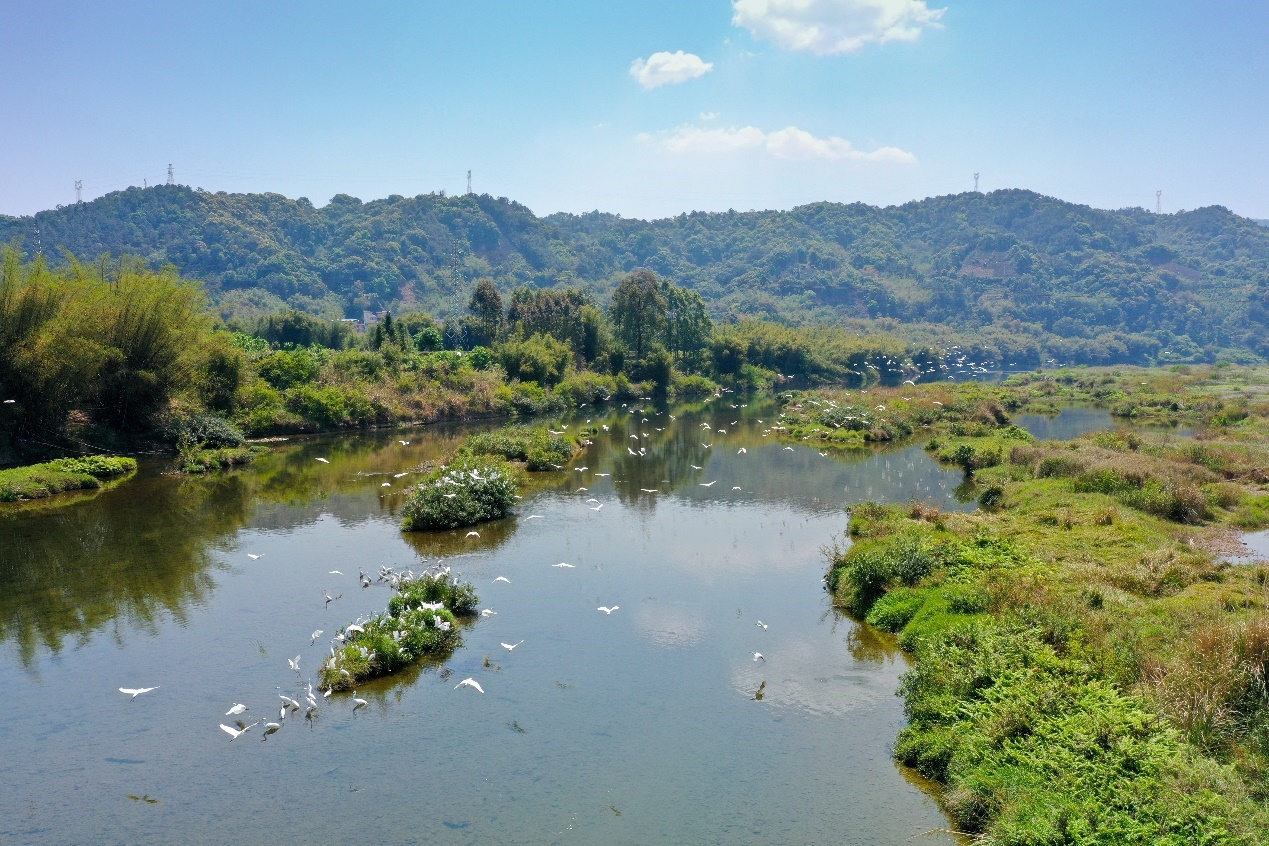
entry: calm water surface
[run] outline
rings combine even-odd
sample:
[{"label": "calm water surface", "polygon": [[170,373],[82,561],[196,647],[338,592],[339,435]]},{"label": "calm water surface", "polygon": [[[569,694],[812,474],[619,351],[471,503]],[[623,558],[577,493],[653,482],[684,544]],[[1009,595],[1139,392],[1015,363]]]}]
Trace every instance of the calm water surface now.
[{"label": "calm water surface", "polygon": [[[403,473],[452,450],[464,432],[457,428],[318,439],[286,446],[249,469],[208,479],[168,477],[155,465],[127,484],[62,508],[0,513],[0,684],[6,692],[6,716],[0,724],[0,842],[271,844],[304,837],[322,842],[431,843],[948,843],[945,817],[889,757],[903,714],[895,690],[905,664],[893,646],[834,612],[822,587],[822,546],[846,527],[843,507],[857,501],[923,499],[956,509],[960,472],[937,467],[918,447],[844,455],[785,448],[762,434],[776,413],[770,406],[736,407],[727,399],[675,412],[611,410],[595,420],[611,427],[564,472],[534,478],[515,517],[479,527],[480,536],[403,534],[398,529]],[[354,713],[347,695],[328,699],[310,725],[298,714],[264,743],[259,728],[233,742],[218,727],[232,703],[246,703],[250,719],[277,719],[278,692],[298,697],[340,626],[386,607],[388,587],[359,588],[356,571],[388,565],[418,569],[439,559],[476,584],[484,606],[498,612],[473,624],[452,659],[361,688],[370,706]],[[160,689],[131,701],[116,688],[156,686]],[[454,685],[471,675],[486,694]]]}]

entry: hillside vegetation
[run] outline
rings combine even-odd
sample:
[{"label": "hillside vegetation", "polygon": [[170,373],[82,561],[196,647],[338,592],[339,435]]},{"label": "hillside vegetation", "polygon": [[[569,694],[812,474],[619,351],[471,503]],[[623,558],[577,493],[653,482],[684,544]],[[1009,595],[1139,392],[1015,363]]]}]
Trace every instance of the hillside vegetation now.
[{"label": "hillside vegetation", "polygon": [[486,196],[394,196],[369,203],[339,194],[323,207],[273,194],[214,194],[176,185],[114,192],[94,201],[22,218],[0,217],[0,242],[20,239],[29,255],[38,245],[54,263],[63,255],[134,254],[205,283],[224,316],[246,321],[290,307],[329,318],[360,315],[362,309],[426,310],[443,317],[461,313],[476,280],[488,276],[504,294],[517,287],[574,287],[604,302],[621,277],[644,266],[703,298],[713,317],[753,316],[897,332],[918,344],[979,346],[983,358],[1029,366],[1051,359],[1068,363],[1169,363],[1269,356],[1269,229],[1217,207],[1161,216],[1138,209],[1102,211],[1019,190],[937,197],[890,208],[817,202],[788,211],[695,213],[649,222],[600,213],[538,217],[517,202]]}]

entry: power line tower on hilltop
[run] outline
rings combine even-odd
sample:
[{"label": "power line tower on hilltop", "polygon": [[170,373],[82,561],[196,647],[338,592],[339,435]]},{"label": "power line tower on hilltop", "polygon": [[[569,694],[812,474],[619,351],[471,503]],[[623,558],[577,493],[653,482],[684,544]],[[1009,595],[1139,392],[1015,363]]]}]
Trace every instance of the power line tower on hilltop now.
[{"label": "power line tower on hilltop", "polygon": [[472,187],[472,171],[469,169],[467,172],[467,187],[466,191],[467,195],[472,195],[473,192]]},{"label": "power line tower on hilltop", "polygon": [[1161,198],[1162,192],[1161,190],[1156,190],[1156,214],[1162,214]]},{"label": "power line tower on hilltop", "polygon": [[979,185],[980,173],[976,171],[973,175],[974,179],[974,191],[977,192],[979,191]]},{"label": "power line tower on hilltop", "polygon": [[166,185],[174,185],[174,170],[173,166],[170,162],[167,168],[167,174]]},{"label": "power line tower on hilltop", "polygon": [[82,203],[82,180],[75,180],[76,202],[77,205]]}]

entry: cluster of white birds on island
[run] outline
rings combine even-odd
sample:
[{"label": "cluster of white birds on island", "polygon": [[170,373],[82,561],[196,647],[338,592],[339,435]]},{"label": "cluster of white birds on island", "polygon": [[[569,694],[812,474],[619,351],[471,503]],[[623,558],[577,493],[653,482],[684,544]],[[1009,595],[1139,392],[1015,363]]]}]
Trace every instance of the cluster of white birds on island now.
[{"label": "cluster of white birds on island", "polygon": [[[220,728],[234,741],[264,722],[263,738],[267,739],[282,728],[289,714],[304,712],[305,719],[311,722],[319,710],[318,691],[327,700],[333,693],[332,688],[316,691],[310,679],[302,694],[302,700],[279,693],[280,703],[277,720],[266,721],[263,717],[248,724],[241,716],[250,710],[244,703],[234,703],[224,715],[235,718],[235,726],[221,723]],[[398,572],[393,567],[381,566],[374,580],[359,567],[358,580],[363,589],[382,582],[394,589],[403,581],[415,578],[413,571]],[[338,662],[335,644],[343,645],[349,635],[363,631],[364,618],[360,618],[347,626],[333,637],[328,661]],[[727,435],[727,429],[722,427],[715,428],[703,421],[700,428],[713,434],[712,443],[701,442],[701,446],[709,450],[717,443],[718,437]],[[133,698],[159,690],[159,686],[139,688],[119,688],[120,692]],[[762,432],[762,437],[788,430],[778,421],[769,425],[759,418],[758,423],[766,427]],[[483,694],[485,689],[473,678],[465,678],[456,685],[455,689],[470,688]],[[351,699],[354,712],[369,705],[354,689]],[[299,675],[301,656],[286,659],[289,670]],[[627,446],[628,455],[642,458],[648,455],[647,448],[641,445],[637,451]],[[621,608],[616,604],[609,606],[598,606],[596,610],[610,616]],[[333,596],[323,591],[325,606],[343,598],[344,593]],[[515,643],[500,643],[508,652],[512,652],[525,642],[522,638]],[[598,512],[603,508],[603,503],[589,496],[585,502],[595,504],[589,509]],[[549,566],[560,570],[575,569],[575,565],[563,561]],[[314,645],[324,632],[320,628],[310,634],[310,645]],[[642,444],[650,435],[645,432],[629,436]],[[644,410],[623,404],[629,414],[647,414]],[[751,658],[755,662],[765,662],[767,658],[760,652],[754,651]],[[660,488],[640,488],[640,493],[653,494],[663,493]],[[472,529],[465,534],[466,539],[480,539],[479,531]],[[496,583],[511,584],[510,579],[500,575],[491,580]],[[481,617],[495,616],[497,611],[487,608],[480,612]],[[263,553],[245,553],[254,562],[264,557]],[[450,567],[441,568],[438,562],[434,567],[437,573],[450,573]],[[572,493],[577,494],[590,493],[587,487],[579,486]],[[712,488],[719,480],[698,483],[701,487]],[[449,484],[461,484],[467,481],[462,479],[442,479]],[[719,399],[731,390],[722,389],[710,399]],[[831,401],[826,404],[834,410],[852,410],[850,406],[840,409]],[[735,453],[739,456],[747,455],[748,448],[740,447]],[[533,514],[522,519],[528,520],[541,519],[543,515]],[[560,430],[550,430],[554,434],[565,435],[568,425]],[[769,625],[760,620],[755,624],[764,631]],[[607,478],[613,474],[596,472],[593,476]],[[341,570],[330,570],[327,574],[344,576]],[[318,456],[317,463],[330,464],[329,460]],[[588,466],[574,467],[577,472],[588,471]],[[424,606],[436,608],[444,607],[440,602]],[[824,404],[809,398],[807,403],[823,406]],[[393,474],[397,479],[407,476],[408,472]],[[745,408],[746,404],[733,404],[732,409]],[[703,467],[692,464],[692,469],[701,472]],[[610,431],[608,424],[600,424],[603,431]],[[640,417],[642,423],[651,422],[649,417]],[[731,491],[742,491],[741,486],[732,486]],[[786,446],[782,450],[794,452],[794,447]],[[730,423],[731,428],[739,424],[738,420]],[[675,415],[668,414],[670,421],[676,420]],[[848,415],[843,420],[848,421],[856,418]],[[885,411],[884,406],[877,406],[877,411]],[[408,445],[410,441],[398,441],[402,445]],[[667,412],[653,412],[655,417]],[[436,624],[448,627],[448,623],[440,622]],[[665,427],[654,427],[660,433]],[[827,452],[820,452],[820,456],[828,456]],[[590,441],[583,441],[583,445],[590,445]],[[614,484],[622,481],[614,479]]]}]

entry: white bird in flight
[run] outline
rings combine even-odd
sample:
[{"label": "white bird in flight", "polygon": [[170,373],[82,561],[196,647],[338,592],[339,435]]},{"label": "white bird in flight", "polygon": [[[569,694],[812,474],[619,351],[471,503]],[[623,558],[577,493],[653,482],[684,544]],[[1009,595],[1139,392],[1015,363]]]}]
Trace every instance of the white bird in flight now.
[{"label": "white bird in flight", "polygon": [[320,457],[314,459],[319,462],[328,464],[329,463],[328,459]]},{"label": "white bird in flight", "polygon": [[504,582],[510,584],[510,580],[504,576],[499,576],[494,579],[494,582],[500,582],[498,581]]},{"label": "white bird in flight", "polygon": [[465,537],[468,538],[474,537],[479,538],[480,536],[478,531],[472,530],[467,533]]},{"label": "white bird in flight", "polygon": [[480,611],[480,616],[485,617],[490,616],[497,615],[497,612],[487,608]]},{"label": "white bird in flight", "polygon": [[555,568],[575,568],[575,565],[570,564],[563,562],[561,562],[553,565],[551,565]]},{"label": "white bird in flight", "polygon": [[607,615],[609,615],[614,611],[618,610],[620,607],[615,605],[611,607],[607,607],[601,606],[596,609],[603,612]]},{"label": "white bird in flight", "polygon": [[693,469],[699,471],[703,469],[704,468],[694,465],[688,465]]},{"label": "white bird in flight", "polygon": [[765,631],[768,627],[768,624],[763,623],[761,620],[758,620],[756,624],[757,626],[763,628]]},{"label": "white bird in flight", "polygon": [[226,712],[225,716],[232,716],[240,714],[248,710],[248,707],[240,703],[236,703]]},{"label": "white bird in flight", "polygon": [[747,453],[747,449],[742,447],[738,449],[738,453],[736,454],[745,454]]},{"label": "white bird in flight", "polygon": [[158,689],[158,685],[154,687],[133,689],[119,688],[120,692],[128,695],[131,697],[130,701],[138,696],[152,691]]},{"label": "white bird in flight", "polygon": [[342,575],[344,574],[340,571],[336,570],[331,570],[333,571],[328,571],[328,574]]},{"label": "white bird in flight", "polygon": [[394,474],[393,478],[400,478],[404,477],[408,475],[408,472],[401,472],[403,473]]},{"label": "white bird in flight", "polygon": [[525,641],[522,640],[514,644],[501,643],[500,645],[509,651],[513,650]]},{"label": "white bird in flight", "polygon": [[530,515],[524,519],[527,519],[525,520],[537,519],[541,519],[543,515]]},{"label": "white bird in flight", "polygon": [[[291,670],[299,673],[300,669],[300,655],[296,655],[295,659],[286,659]],[[317,631],[313,639],[315,642],[316,634],[321,634]]]},{"label": "white bird in flight", "polygon": [[474,688],[479,692],[484,693],[483,689],[479,683],[472,678],[468,678],[463,680],[454,688],[457,689],[465,686]]},{"label": "white bird in flight", "polygon": [[247,556],[253,560],[257,560],[263,556],[263,554],[257,554],[247,553]]},{"label": "white bird in flight", "polygon": [[602,503],[588,510],[594,510],[598,512],[598,511],[602,509],[603,505]]},{"label": "white bird in flight", "polygon": [[256,722],[240,730],[224,724],[220,724],[220,728],[231,736],[231,742],[247,732],[256,725],[258,725],[259,721]]},{"label": "white bird in flight", "polygon": [[708,483],[699,483],[701,487],[702,486],[706,487],[710,487],[715,484],[719,480],[715,480]]},{"label": "white bird in flight", "polygon": [[400,445],[404,446],[410,444],[410,441],[403,440],[399,440]]},{"label": "white bird in flight", "polygon": [[760,660],[765,661],[765,657],[759,652],[753,652],[753,661],[756,662]]}]

